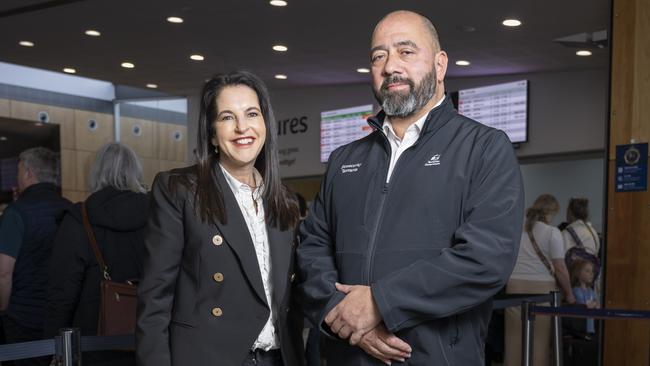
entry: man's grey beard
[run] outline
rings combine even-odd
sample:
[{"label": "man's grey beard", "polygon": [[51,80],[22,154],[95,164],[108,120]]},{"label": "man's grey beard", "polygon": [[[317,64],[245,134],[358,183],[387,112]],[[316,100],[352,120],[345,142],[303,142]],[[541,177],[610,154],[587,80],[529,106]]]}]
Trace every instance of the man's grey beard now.
[{"label": "man's grey beard", "polygon": [[[404,118],[409,116],[420,110],[432,99],[436,91],[436,73],[434,67],[431,72],[426,74],[418,86],[415,86],[414,82],[410,79],[397,76],[391,76],[385,79],[381,86],[379,91],[375,91],[375,96],[387,116],[392,117]],[[397,82],[401,82],[409,84],[409,90],[405,93],[397,91],[392,93],[387,89],[388,85]]]}]

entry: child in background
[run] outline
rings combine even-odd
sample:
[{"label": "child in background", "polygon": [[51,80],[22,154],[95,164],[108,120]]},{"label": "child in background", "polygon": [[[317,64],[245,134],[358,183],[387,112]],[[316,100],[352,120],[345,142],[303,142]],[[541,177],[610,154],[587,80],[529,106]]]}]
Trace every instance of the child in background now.
[{"label": "child in background", "polygon": [[[572,290],[577,303],[586,305],[590,309],[599,308],[600,306],[596,293],[593,287],[594,277],[594,271],[593,264],[588,261],[579,260],[574,263],[571,268],[571,278]],[[594,318],[587,319],[586,328],[587,333],[593,334],[595,331]]]}]

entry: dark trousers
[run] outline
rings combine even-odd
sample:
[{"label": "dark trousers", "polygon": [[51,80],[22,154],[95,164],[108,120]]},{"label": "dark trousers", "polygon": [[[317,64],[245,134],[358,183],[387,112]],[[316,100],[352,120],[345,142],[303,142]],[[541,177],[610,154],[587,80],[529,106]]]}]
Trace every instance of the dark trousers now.
[{"label": "dark trousers", "polygon": [[305,354],[306,354],[307,366],[321,366],[320,343],[320,330],[317,328],[309,328],[308,338],[307,338]]},{"label": "dark trousers", "polygon": [[280,350],[271,350],[266,352],[259,350],[251,351],[241,366],[284,366]]},{"label": "dark trousers", "polygon": [[[12,319],[5,316],[2,321],[6,340],[7,343],[18,343],[39,340],[43,339],[43,330],[39,329],[38,330],[25,327],[19,324]],[[39,357],[13,361],[14,366],[48,366],[52,357]]]}]

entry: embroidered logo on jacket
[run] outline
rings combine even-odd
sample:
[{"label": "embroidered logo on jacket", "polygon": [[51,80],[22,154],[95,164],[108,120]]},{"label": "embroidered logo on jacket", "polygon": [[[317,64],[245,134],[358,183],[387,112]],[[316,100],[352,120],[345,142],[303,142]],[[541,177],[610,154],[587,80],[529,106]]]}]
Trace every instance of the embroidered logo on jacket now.
[{"label": "embroidered logo on jacket", "polygon": [[362,165],[362,163],[358,163],[354,164],[346,164],[341,166],[341,173],[350,173],[357,172]]},{"label": "embroidered logo on jacket", "polygon": [[423,165],[427,167],[430,166],[435,166],[440,165],[440,154],[437,154],[433,156]]}]

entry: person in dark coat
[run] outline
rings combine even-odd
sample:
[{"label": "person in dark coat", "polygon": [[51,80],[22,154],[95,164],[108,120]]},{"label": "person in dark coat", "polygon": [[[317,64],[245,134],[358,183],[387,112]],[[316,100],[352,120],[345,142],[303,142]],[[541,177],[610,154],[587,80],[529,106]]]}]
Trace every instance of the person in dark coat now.
[{"label": "person in dark coat", "polygon": [[444,80],[448,58],[441,48],[435,28],[427,18],[412,12],[398,11],[389,14],[378,23],[372,36],[370,58],[373,89],[383,111],[367,121],[374,131],[367,136],[335,150],[330,156],[321,189],[300,229],[301,243],[297,250],[298,297],[311,323],[319,327],[324,340],[323,349],[328,365],[347,366],[394,364],[419,365],[478,366],[484,363],[484,340],[492,308],[492,296],[503,287],[511,273],[517,257],[523,214],[523,187],[519,168],[512,145],[505,133],[460,115],[444,92]]},{"label": "person in dark coat", "polygon": [[[147,219],[148,199],[142,180],[142,168],[134,152],[126,146],[116,143],[110,143],[101,148],[92,167],[90,179],[92,193],[85,202],[91,226],[113,281],[122,282],[140,278],[144,243],[143,230]],[[58,334],[60,328],[79,327],[83,335],[97,335],[97,330],[100,301],[100,283],[103,277],[83,225],[81,203],[76,203],[65,215],[54,241],[50,272],[50,276],[45,327],[45,335],[50,338]],[[107,351],[83,353],[84,365],[135,365],[133,352]]]},{"label": "person in dark coat", "polygon": [[[58,186],[59,168],[59,160],[57,154],[41,146],[23,151],[19,157],[17,176],[18,189],[16,201],[8,206],[0,219],[0,311],[3,329],[8,343],[17,343],[42,339],[42,331],[45,314],[44,308],[48,283],[48,267],[51,255],[52,241],[64,212],[72,204],[62,196]],[[40,357],[14,361],[15,366],[47,365],[49,359]]]},{"label": "person in dark coat", "polygon": [[290,308],[295,226],[299,218],[298,207],[292,194],[281,184],[278,165],[276,123],[271,108],[268,92],[260,79],[247,71],[218,75],[206,82],[202,92],[197,144],[197,165],[160,173],[153,183],[151,213],[148,223],[145,248],[144,275],[139,287],[139,302],[136,342],[138,364],[144,366],[220,365],[297,366],[303,363],[301,331],[290,321],[296,318]]}]

